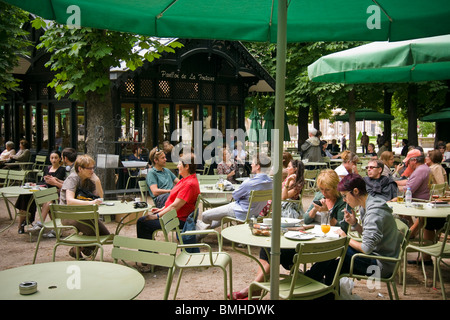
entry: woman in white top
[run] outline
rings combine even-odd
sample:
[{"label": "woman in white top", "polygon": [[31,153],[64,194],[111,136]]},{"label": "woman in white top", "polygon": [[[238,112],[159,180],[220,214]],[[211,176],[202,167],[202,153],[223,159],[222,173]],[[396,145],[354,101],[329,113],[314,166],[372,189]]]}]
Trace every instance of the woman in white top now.
[{"label": "woman in white top", "polygon": [[394,155],[392,152],[388,151],[385,151],[381,154],[380,159],[384,164],[384,167],[382,172],[381,174],[385,176],[392,177],[392,173],[390,168],[392,168],[394,163]]},{"label": "woman in white top", "polygon": [[335,169],[335,171],[338,175],[340,180],[344,177],[350,173],[358,173],[357,166],[356,166],[359,159],[357,155],[351,151],[345,150],[345,151],[341,153],[341,159],[343,160],[342,164]]},{"label": "woman in white top", "polygon": [[15,146],[14,142],[10,141],[7,141],[5,145],[5,149],[0,155],[0,161],[4,161],[9,160],[10,156],[17,154],[14,148]]},{"label": "woman in white top", "polygon": [[245,163],[246,153],[244,149],[243,150],[243,145],[241,141],[237,141],[236,144],[236,149],[233,150],[233,156],[237,164],[243,164]]}]

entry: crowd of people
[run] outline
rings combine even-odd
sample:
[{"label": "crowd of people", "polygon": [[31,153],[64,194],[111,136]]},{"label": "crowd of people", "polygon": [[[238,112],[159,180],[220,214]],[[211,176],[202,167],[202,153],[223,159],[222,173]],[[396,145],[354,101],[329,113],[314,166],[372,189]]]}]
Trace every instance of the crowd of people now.
[{"label": "crowd of people", "polygon": [[[305,224],[320,224],[320,217],[324,214],[330,214],[330,225],[339,227],[339,236],[346,236],[350,229],[360,233],[362,241],[351,240],[341,273],[348,271],[351,256],[358,252],[394,257],[398,256],[400,237],[388,201],[396,201],[398,195],[410,188],[413,198],[428,200],[430,196],[430,185],[448,182],[446,171],[440,163],[450,160],[450,144],[438,143],[437,148],[425,154],[420,147],[408,146],[407,141],[403,141],[407,151],[402,162],[394,168],[394,153],[381,148],[390,146],[388,142],[380,140],[380,152],[376,153],[374,144],[369,143],[364,131],[362,142],[365,157],[368,161],[365,169],[368,173],[363,178],[358,171],[359,156],[348,150],[339,151],[335,139],[329,144],[320,140],[320,130],[310,130],[308,140],[301,146],[302,160],[295,159],[288,151],[283,153],[282,211],[280,216],[303,219]],[[182,229],[188,216],[194,211],[200,189],[196,173],[195,157],[193,153],[182,154],[177,167],[178,176],[166,168],[167,159],[170,155],[170,146],[163,149],[155,148],[149,151],[149,167],[146,179],[149,193],[155,205],[148,213],[137,221],[136,232],[138,238],[153,239],[155,231],[161,229],[160,217],[175,208]],[[249,210],[251,218],[263,216],[270,210],[270,203],[256,202],[249,208],[249,198],[252,190],[269,190],[273,188],[271,176],[274,169],[269,158],[263,154],[258,154],[250,160],[243,146],[237,144],[233,151],[226,144],[221,150],[221,160],[217,166],[217,174],[225,175],[230,182],[236,183],[237,168],[251,160],[251,177],[238,186],[232,193],[233,201],[226,205],[203,211],[197,225],[198,229],[219,228],[221,219],[227,215],[244,221]],[[51,151],[49,158],[51,164],[45,168],[41,184],[58,188],[61,204],[75,205],[100,204],[104,195],[101,183],[95,172],[95,160],[88,155],[78,155],[73,148],[67,148],[62,151]],[[301,160],[319,161],[328,153],[343,161],[338,167],[321,170],[316,179],[317,189],[313,201],[305,211],[300,202],[294,202],[297,206],[287,205],[288,200],[300,200],[305,186],[305,163]],[[314,265],[307,273],[312,278],[327,282],[336,264],[335,260]],[[365,274],[369,265],[378,265],[383,276],[392,272],[392,264],[366,259],[357,259],[355,265],[357,271]],[[35,221],[36,206],[26,207],[30,199],[20,195],[15,206],[20,210],[29,212],[33,228],[39,228],[44,221]],[[436,231],[443,225],[445,219],[429,219],[425,227],[424,238],[432,240]],[[292,265],[293,250],[281,250],[280,264],[288,270]],[[406,218],[414,237],[423,224],[422,219]],[[266,273],[270,271],[269,256],[261,248],[259,259]],[[8,159],[14,155],[14,144],[7,142],[6,147],[0,158]],[[65,224],[74,225],[84,234],[90,235],[92,230],[73,221],[64,221]],[[248,287],[233,293],[233,299],[245,299],[248,295]],[[103,223],[99,221],[100,235],[106,235],[110,232]],[[27,154],[27,141],[21,142],[21,150],[16,154]],[[89,257],[92,253],[92,248],[81,248],[82,254]],[[255,277],[255,281],[262,281],[264,273],[261,269]],[[43,207],[42,220],[47,219],[48,205]],[[23,233],[24,221],[23,217],[19,224],[19,233]],[[139,161],[139,149],[132,155]],[[360,220],[356,219],[355,211],[359,208]],[[72,247],[69,252],[70,256],[77,257]],[[144,271],[149,269],[144,265],[139,270]],[[422,256],[427,264],[430,257]],[[85,194],[79,198],[80,190]]]}]

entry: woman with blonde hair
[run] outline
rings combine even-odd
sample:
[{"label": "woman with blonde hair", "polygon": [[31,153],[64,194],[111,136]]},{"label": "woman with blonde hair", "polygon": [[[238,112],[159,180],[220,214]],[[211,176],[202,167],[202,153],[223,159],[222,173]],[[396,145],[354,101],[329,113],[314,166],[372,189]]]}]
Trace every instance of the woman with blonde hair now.
[{"label": "woman with blonde hair", "polygon": [[[322,171],[321,171],[317,178],[317,185],[320,191],[316,193],[312,203],[303,216],[305,224],[320,224],[322,213],[329,212],[330,214],[330,226],[338,225],[347,233],[348,225],[344,219],[344,210],[346,205],[340,193],[337,188],[339,183],[339,177],[335,171],[331,169],[327,169]],[[314,203],[314,201],[319,201],[321,205]]]},{"label": "woman with blonde hair", "polygon": [[340,180],[341,179],[350,173],[358,173],[357,167],[356,167],[358,160],[359,162],[359,157],[354,153],[348,150],[344,150],[340,155],[342,160],[343,160],[342,164],[335,169],[335,171],[338,175]]},{"label": "woman with blonde hair", "polygon": [[388,151],[384,151],[380,156],[380,160],[384,163],[384,167],[382,172],[381,175],[385,176],[392,177],[392,173],[390,169],[393,166],[394,162],[394,155],[392,152]]},{"label": "woman with blonde hair", "polygon": [[[99,205],[102,203],[103,191],[100,180],[94,171],[95,169],[95,161],[90,155],[79,155],[74,164],[75,172],[73,172],[65,179],[60,191],[60,204],[75,205]],[[73,220],[64,220],[63,225],[72,225],[76,227],[78,231],[85,235],[91,236],[95,235],[94,230],[88,226]],[[99,231],[99,235],[108,235],[111,233],[101,221],[98,221]],[[80,250],[86,256],[90,256],[93,251],[93,247],[85,247]],[[76,248],[74,247],[69,250],[69,256],[76,258]]]}]

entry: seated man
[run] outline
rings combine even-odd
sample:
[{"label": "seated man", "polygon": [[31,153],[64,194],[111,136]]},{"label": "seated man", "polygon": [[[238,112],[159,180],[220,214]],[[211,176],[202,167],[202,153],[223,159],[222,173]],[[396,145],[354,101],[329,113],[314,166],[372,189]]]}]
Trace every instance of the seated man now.
[{"label": "seated man", "polygon": [[396,182],[389,177],[382,175],[384,167],[384,163],[380,160],[370,160],[366,168],[368,176],[363,178],[366,184],[366,190],[370,195],[385,199],[387,202],[397,197],[397,192],[398,188]]},{"label": "seated man", "polygon": [[149,188],[149,193],[153,200],[157,208],[163,208],[172,188],[177,184],[179,180],[169,169],[165,168],[166,162],[166,156],[164,150],[160,150],[157,148],[155,148],[150,151],[149,160],[152,164],[152,168],[149,169],[147,174],[146,181]]},{"label": "seated man", "polygon": [[[246,219],[249,203],[249,199],[251,191],[256,190],[268,190],[272,189],[272,181],[267,174],[270,170],[271,166],[271,162],[269,158],[264,155],[260,155],[255,157],[251,165],[253,174],[255,174],[254,178],[244,181],[238,189],[234,191],[232,195],[235,201],[223,206],[204,211],[202,215],[202,221],[199,221],[197,225],[199,229],[215,228],[221,225],[221,219],[225,216],[230,216],[242,220]],[[256,202],[252,204],[250,215],[252,217],[257,217],[267,203],[265,202]]]},{"label": "seated man", "polygon": [[[425,156],[419,149],[414,149],[409,151],[404,161],[412,171],[412,172],[408,180],[402,180],[396,181],[399,187],[405,190],[410,187],[412,194],[412,198],[415,199],[429,200],[430,196],[429,182],[430,180],[430,168],[425,163]],[[424,239],[434,241],[435,230],[439,230],[445,223],[445,218],[427,218],[426,225],[424,231]],[[411,234],[411,238],[415,237],[419,231],[423,226],[424,221],[423,218],[417,218],[413,224],[412,217],[408,216],[404,218],[413,226],[410,226]],[[423,257],[425,264],[432,264],[431,257],[424,254]],[[408,263],[416,263],[416,260],[409,260]]]}]

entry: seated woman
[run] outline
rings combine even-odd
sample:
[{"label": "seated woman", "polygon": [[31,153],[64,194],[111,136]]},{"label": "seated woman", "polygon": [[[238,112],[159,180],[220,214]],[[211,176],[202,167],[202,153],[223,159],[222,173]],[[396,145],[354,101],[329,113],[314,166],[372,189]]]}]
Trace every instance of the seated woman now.
[{"label": "seated woman", "polygon": [[373,143],[369,143],[368,145],[368,149],[364,156],[367,157],[371,157],[371,159],[377,159],[378,157],[377,158],[377,153],[375,151],[375,145]]},{"label": "seated woman", "polygon": [[[292,199],[295,200],[299,198],[305,182],[304,179],[304,166],[302,162],[298,160],[292,160],[287,167],[288,177],[282,182],[282,200]],[[254,281],[260,282],[264,280],[264,273],[269,273],[270,269],[269,258],[265,249],[261,248],[260,253],[259,260],[264,269],[264,272],[260,269],[259,269]],[[288,270],[290,267],[295,250],[281,249],[280,264]],[[249,286],[240,291],[233,292],[233,300],[247,299]],[[298,208],[302,212],[304,208]]]},{"label": "seated woman", "polygon": [[30,160],[31,154],[29,148],[29,143],[27,140],[22,139],[20,142],[19,151],[14,155],[10,155],[9,160],[9,162],[27,162]]},{"label": "seated woman", "polygon": [[[425,163],[430,169],[430,184],[444,184],[447,180],[447,174],[445,170],[441,164],[443,157],[442,153],[438,149],[434,149],[429,151],[425,159]],[[423,236],[424,240],[428,240],[431,242],[433,242],[435,238],[437,230],[441,229],[445,223],[446,218],[427,218],[425,226],[423,232]],[[426,254],[422,254],[424,263],[428,265],[432,265],[431,257]],[[423,226],[424,222],[424,218],[419,218],[419,229]],[[415,260],[411,260],[407,263],[414,264],[418,262]]]},{"label": "seated woman", "polygon": [[381,154],[380,159],[384,164],[384,167],[382,172],[381,175],[391,177],[393,176],[393,173],[392,173],[390,168],[393,167],[394,161],[394,155],[392,152],[388,151],[385,151]]},{"label": "seated woman", "polygon": [[335,169],[335,171],[338,175],[340,180],[341,179],[350,173],[358,173],[357,167],[357,163],[359,160],[358,156],[354,153],[348,150],[346,150],[341,153],[341,159],[343,160],[342,164]]},{"label": "seated woman", "polygon": [[[88,155],[79,155],[74,164],[75,172],[72,172],[65,180],[62,186],[60,194],[60,204],[75,205],[91,205],[95,204],[99,205],[102,203],[103,191],[100,180],[94,172],[95,168],[95,162],[93,158]],[[93,230],[88,226],[72,220],[64,220],[62,224],[75,226],[83,235],[95,235]],[[111,233],[101,221],[98,221],[100,235],[108,235]],[[92,247],[82,248],[82,253],[87,256],[91,255],[93,251]],[[93,197],[89,198],[79,195],[81,189],[82,190],[93,195]],[[69,256],[76,258],[76,252],[74,247],[69,250]]]},{"label": "seated woman", "polygon": [[236,166],[231,155],[231,153],[227,147],[223,147],[225,148],[222,148],[222,160],[217,166],[217,173],[220,175],[227,175],[227,180],[233,183],[234,184],[238,182],[235,180]]},{"label": "seated woman", "polygon": [[[317,185],[320,191],[316,193],[312,203],[303,216],[304,220],[304,224],[321,224],[321,212],[330,212],[330,225],[333,226],[337,225],[347,232],[348,226],[344,219],[344,210],[346,205],[342,197],[337,188],[339,183],[339,178],[335,171],[331,169],[328,169],[321,171],[317,178]],[[319,201],[321,205],[314,203],[314,201]]]},{"label": "seated woman", "polygon": [[[61,154],[58,150],[53,150],[50,155],[50,159],[51,165],[44,168],[43,179],[37,184],[46,186],[47,188],[56,187],[59,189],[61,185],[59,181],[63,181],[65,178],[65,167],[61,166]],[[28,204],[31,199],[32,195],[20,195],[16,203],[16,207],[24,213],[27,209]],[[41,212],[43,221],[36,221],[33,226],[31,230],[38,230],[42,228],[42,224],[45,220],[48,214],[49,210],[49,203],[47,203],[42,206]],[[30,205],[28,211],[30,214],[30,221],[34,221],[35,218],[36,208],[34,201]],[[20,216],[19,225],[22,227],[19,229],[19,233],[23,233],[23,227],[22,225],[25,221],[25,216],[24,214]],[[54,237],[55,235],[52,229],[48,234],[44,235],[46,237]]]},{"label": "seated woman", "polygon": [[[177,216],[180,222],[180,229],[182,229],[189,215],[194,211],[196,202],[199,194],[200,194],[200,189],[196,174],[196,168],[195,159],[193,154],[186,154],[181,157],[177,167],[182,178],[174,187],[170,192],[170,194],[163,208],[153,208],[150,213],[138,219],[136,227],[137,235],[138,238],[153,239],[153,233],[157,230],[161,229],[159,218],[174,208],[177,212]],[[146,272],[148,270],[144,269],[140,271]]]},{"label": "seated woman", "polygon": [[[365,187],[365,183],[362,177],[357,174],[349,174],[339,183],[338,188],[346,202],[352,207],[360,207],[361,221],[362,225],[358,224],[355,214],[345,210],[345,221],[362,235],[362,242],[351,238],[345,258],[340,274],[349,272],[351,257],[356,253],[362,252],[363,253],[391,257],[395,258],[398,257],[402,236],[398,231],[392,212],[384,199],[374,197],[368,194]],[[387,277],[391,275],[395,266],[395,262],[381,260],[362,258],[356,258],[353,270],[355,274],[365,275],[367,274],[371,275],[369,266],[378,266],[379,268],[381,277]],[[304,274],[318,281],[324,280],[325,284],[330,285],[332,281],[339,260],[330,260],[316,263]],[[341,237],[347,237],[345,230],[339,229],[338,232]]]},{"label": "seated woman", "polygon": [[16,152],[14,148],[15,148],[15,146],[14,142],[10,141],[7,141],[5,145],[5,149],[3,151],[0,155],[0,161],[4,162],[5,161],[9,160],[10,156],[15,155]]},{"label": "seated woman", "polygon": [[[282,200],[299,200],[303,188],[305,183],[304,174],[304,165],[302,161],[298,160],[291,160],[287,166],[286,170],[288,175],[282,183]],[[302,217],[304,213],[303,208],[299,207],[295,204],[286,201],[282,203],[282,217],[295,218]]]}]

